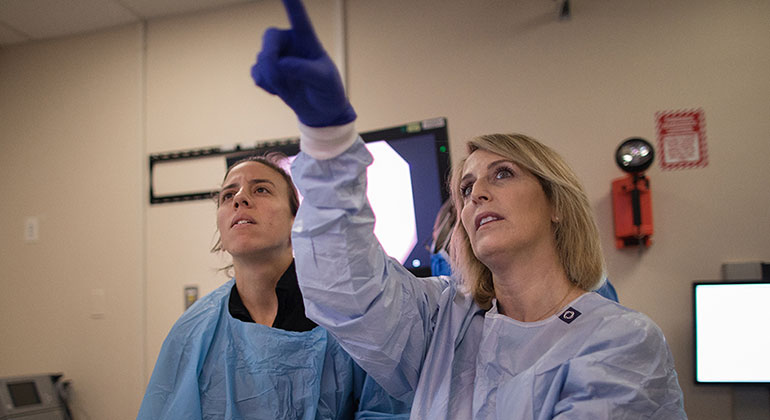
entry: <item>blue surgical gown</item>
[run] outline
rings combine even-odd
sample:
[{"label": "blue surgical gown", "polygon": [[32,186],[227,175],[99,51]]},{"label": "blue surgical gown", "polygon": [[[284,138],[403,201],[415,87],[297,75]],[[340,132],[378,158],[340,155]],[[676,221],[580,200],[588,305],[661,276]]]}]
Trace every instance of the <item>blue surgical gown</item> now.
[{"label": "blue surgical gown", "polygon": [[233,319],[228,310],[228,302],[234,281],[232,279],[191,306],[173,326],[163,345],[137,417],[143,420],[176,419],[263,419],[267,420],[408,418],[408,405],[390,398],[372,379],[363,372],[325,329],[318,327],[306,332],[291,332]]},{"label": "blue surgical gown", "polygon": [[685,419],[682,396],[670,351],[661,330],[647,316],[626,308],[595,293],[585,293],[567,305],[559,314],[534,323],[523,323],[497,313],[496,301],[490,310],[482,310],[456,280],[448,276],[417,278],[385,254],[373,234],[374,216],[366,198],[366,168],[373,159],[359,138],[347,151],[331,159],[316,160],[302,152],[292,165],[293,177],[304,198],[294,224],[292,238],[299,281],[308,317],[330,330],[350,355],[394,397],[413,398],[412,419]]},{"label": "blue surgical gown", "polygon": [[[451,275],[451,266],[448,260],[448,253],[443,249],[438,252],[431,255],[431,274],[435,276],[443,275],[447,276]],[[608,279],[606,278],[602,284],[595,292],[608,299],[618,302],[618,298],[617,293],[614,287]]]}]

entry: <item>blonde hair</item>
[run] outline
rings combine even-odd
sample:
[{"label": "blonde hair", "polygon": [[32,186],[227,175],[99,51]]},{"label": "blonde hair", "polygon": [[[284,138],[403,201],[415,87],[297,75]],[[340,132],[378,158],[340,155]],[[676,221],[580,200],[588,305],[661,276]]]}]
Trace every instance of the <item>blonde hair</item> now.
[{"label": "blonde hair", "polygon": [[[534,139],[521,134],[490,134],[476,137],[467,142],[468,155],[477,150],[484,150],[501,156],[528,170],[538,179],[549,202],[558,216],[558,221],[552,223],[557,253],[568,279],[582,289],[589,291],[600,286],[604,271],[604,263],[597,227],[585,191],[573,171],[555,151]],[[452,234],[450,255],[453,267],[462,277],[474,299],[482,308],[489,308],[495,295],[491,272],[474,254],[466,231],[462,223],[456,223]],[[450,181],[451,195],[458,216],[462,211],[464,203],[460,190],[460,183],[467,157],[454,167]]]}]

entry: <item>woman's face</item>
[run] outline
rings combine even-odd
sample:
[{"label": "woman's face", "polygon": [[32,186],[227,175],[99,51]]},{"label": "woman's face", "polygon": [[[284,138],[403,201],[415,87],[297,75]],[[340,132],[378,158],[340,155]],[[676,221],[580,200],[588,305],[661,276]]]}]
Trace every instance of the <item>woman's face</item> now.
[{"label": "woman's face", "polygon": [[217,226],[220,233],[222,249],[228,252],[235,258],[279,253],[291,248],[290,238],[291,228],[294,219],[289,204],[289,187],[283,177],[271,168],[258,162],[244,162],[231,169],[224,182],[218,198]]},{"label": "woman's face", "polygon": [[461,220],[469,238],[474,253],[481,262],[491,268],[497,264],[513,261],[516,256],[532,256],[537,252],[547,250],[551,253],[555,246],[551,225],[553,210],[537,178],[530,172],[504,157],[485,150],[480,149],[473,152],[468,158],[465,163],[460,184],[460,191],[463,202]]}]

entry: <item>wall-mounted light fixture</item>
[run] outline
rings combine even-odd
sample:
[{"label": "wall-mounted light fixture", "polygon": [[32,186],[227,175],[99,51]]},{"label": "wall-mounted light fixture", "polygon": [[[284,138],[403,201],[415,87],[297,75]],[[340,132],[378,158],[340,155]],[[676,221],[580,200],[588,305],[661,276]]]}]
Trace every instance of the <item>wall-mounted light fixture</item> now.
[{"label": "wall-mounted light fixture", "polygon": [[615,156],[616,162],[620,169],[628,174],[624,177],[612,180],[612,198],[616,248],[620,249],[632,246],[646,247],[651,245],[651,237],[653,233],[653,225],[650,186],[649,179],[643,174],[653,162],[655,153],[652,145],[642,138],[635,137],[624,140],[617,149]]}]

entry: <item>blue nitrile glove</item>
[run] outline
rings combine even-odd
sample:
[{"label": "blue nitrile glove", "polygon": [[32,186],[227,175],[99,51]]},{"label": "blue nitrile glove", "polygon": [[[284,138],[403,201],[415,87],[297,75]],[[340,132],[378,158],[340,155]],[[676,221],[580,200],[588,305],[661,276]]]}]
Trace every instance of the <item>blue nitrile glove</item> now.
[{"label": "blue nitrile glove", "polygon": [[321,127],[343,125],[356,119],[356,114],[346,96],[340,75],[335,65],[323,48],[315,33],[301,0],[283,0],[292,29],[284,30],[268,28],[263,36],[263,46],[251,71],[255,83],[271,94],[277,95],[294,111],[301,122],[309,127]]}]

